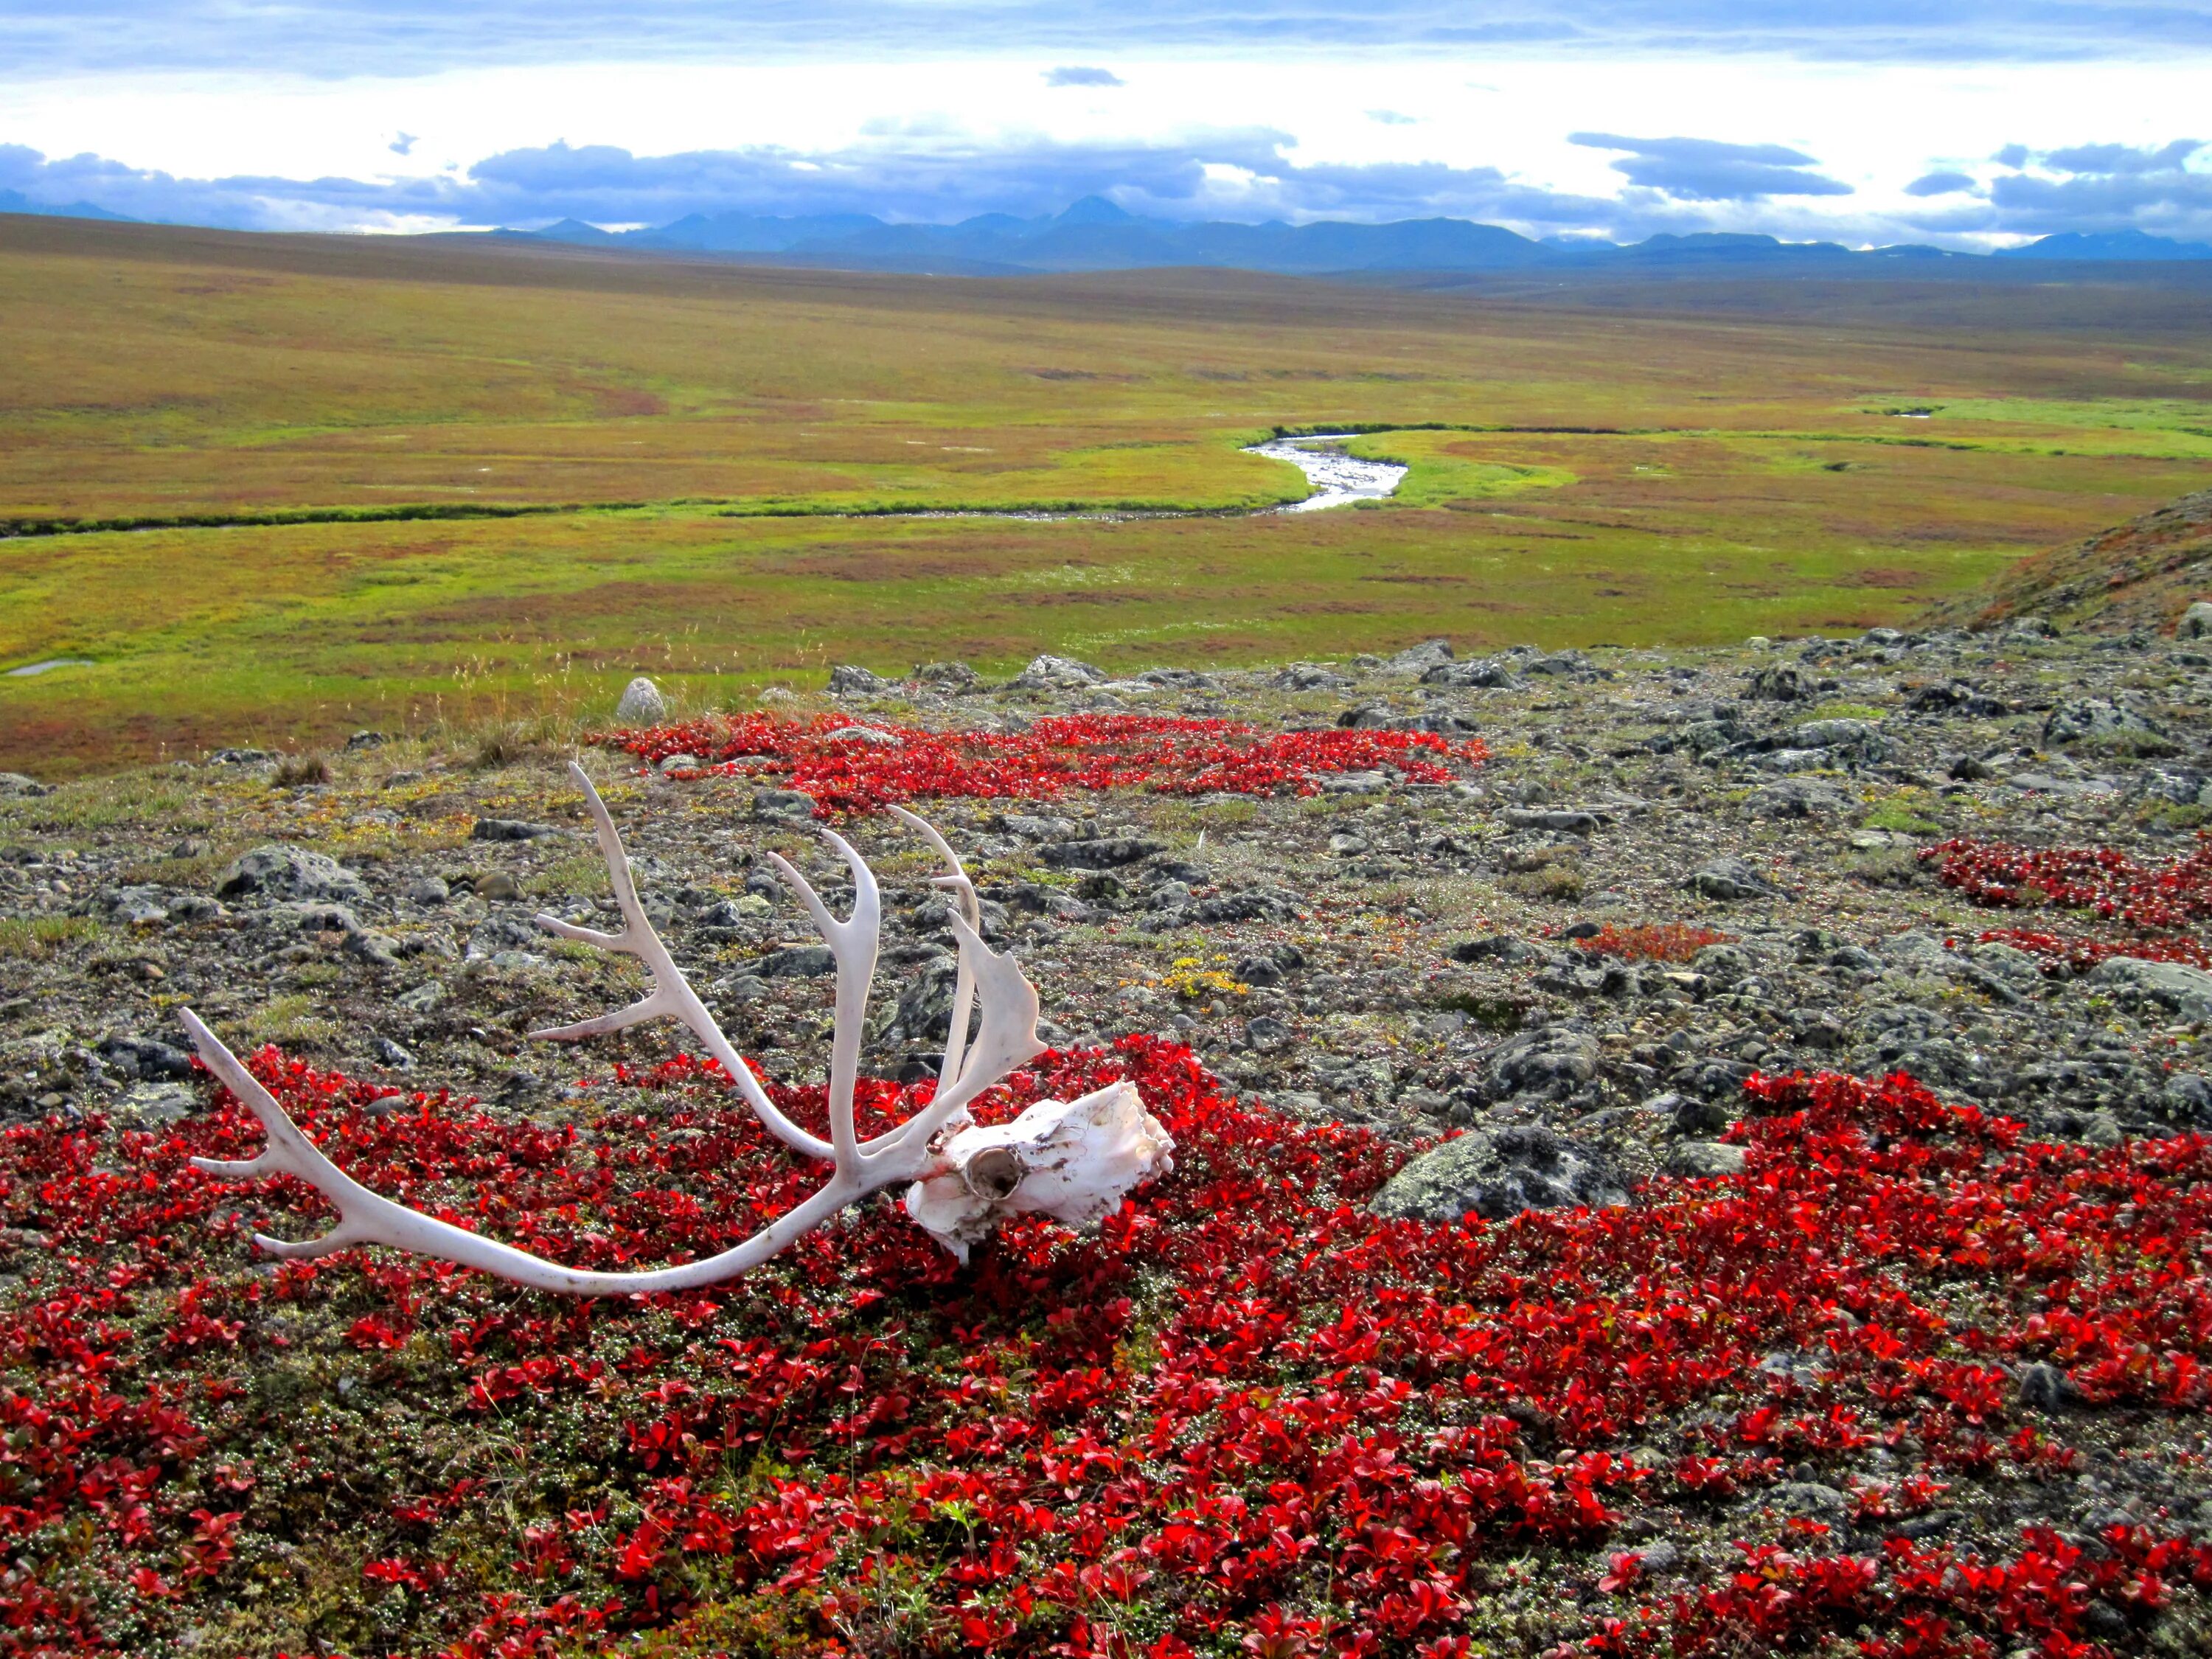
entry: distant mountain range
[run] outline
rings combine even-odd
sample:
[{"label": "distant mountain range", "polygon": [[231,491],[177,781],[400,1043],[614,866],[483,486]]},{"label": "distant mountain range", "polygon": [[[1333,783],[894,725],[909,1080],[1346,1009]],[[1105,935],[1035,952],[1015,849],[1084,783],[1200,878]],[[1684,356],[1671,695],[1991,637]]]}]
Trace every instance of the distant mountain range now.
[{"label": "distant mountain range", "polygon": [[[1984,257],[1911,244],[1863,251],[1829,242],[1792,243],[1756,234],[1661,234],[1627,246],[1590,238],[1529,239],[1500,227],[1443,217],[1372,224],[1329,220],[1304,224],[1176,222],[1140,218],[1095,195],[1054,216],[983,215],[952,225],[894,224],[858,213],[810,216],[691,215],[660,227],[613,233],[572,218],[541,229],[449,234],[659,252],[702,254],[840,269],[1004,276],[1183,266],[1219,267],[1302,276],[1615,268],[1647,270],[1737,266],[1872,274],[1896,264],[1970,265]],[[2000,258],[2128,263],[2212,260],[2212,246],[2132,231],[2058,234],[1999,253]],[[0,189],[0,211],[134,222],[91,204],[47,204]]]},{"label": "distant mountain range", "polygon": [[118,222],[138,222],[125,216],[111,212],[91,204],[81,201],[65,205],[54,205],[35,202],[15,190],[0,190],[0,212],[48,216],[88,219]]},{"label": "distant mountain range", "polygon": [[[1802,267],[1972,260],[1981,258],[1914,244],[1859,252],[1830,242],[1786,243],[1765,235],[1735,234],[1662,234],[1626,246],[1589,239],[1531,240],[1499,227],[1445,217],[1371,224],[1328,221],[1304,224],[1168,222],[1135,216],[1103,198],[1091,196],[1058,215],[1031,218],[988,214],[950,225],[893,224],[861,214],[776,218],[741,214],[693,215],[661,227],[614,233],[571,219],[537,231],[501,230],[497,236],[647,251],[784,258],[836,268],[992,275],[1092,271],[1166,266],[1214,266],[1300,276],[1365,272],[1504,270],[1621,264],[1643,267],[1742,265]],[[2006,252],[2005,257],[2086,261],[2212,260],[2212,245],[2183,243],[2133,230],[2095,234],[2068,233]]]}]

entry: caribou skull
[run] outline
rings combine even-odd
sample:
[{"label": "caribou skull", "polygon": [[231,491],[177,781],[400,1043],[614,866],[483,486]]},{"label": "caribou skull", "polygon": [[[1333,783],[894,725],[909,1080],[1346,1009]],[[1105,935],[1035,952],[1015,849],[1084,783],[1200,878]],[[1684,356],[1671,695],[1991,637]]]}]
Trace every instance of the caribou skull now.
[{"label": "caribou skull", "polygon": [[[830,946],[836,963],[836,1017],[829,1076],[829,1140],[794,1123],[774,1104],[685,979],[645,916],[612,819],[581,767],[569,769],[586,796],[624,927],[611,935],[540,914],[538,924],[557,935],[639,959],[654,981],[651,994],[624,1009],[533,1036],[568,1042],[672,1016],[696,1034],[767,1129],[796,1152],[831,1164],[826,1184],[750,1239],[713,1257],[651,1272],[611,1273],[574,1270],[414,1211],[369,1191],[336,1168],[214,1034],[188,1010],[181,1018],[204,1061],[263,1121],[269,1144],[251,1161],[192,1159],[195,1168],[227,1179],[286,1174],[312,1185],[338,1212],[338,1223],[321,1237],[295,1243],[254,1235],[260,1248],[281,1258],[306,1259],[356,1246],[382,1245],[454,1262],[541,1290],[584,1295],[665,1291],[714,1283],[744,1273],[863,1197],[904,1182],[906,1212],[960,1259],[1006,1215],[1034,1212],[1081,1227],[1112,1212],[1135,1185],[1172,1169],[1173,1142],[1128,1083],[1115,1083],[1073,1102],[1041,1101],[1002,1127],[975,1126],[965,1108],[1008,1073],[1045,1050],[1036,1036],[1037,994],[1010,956],[983,945],[977,896],[957,856],[935,829],[902,808],[890,809],[945,858],[947,872],[932,878],[952,895],[958,960],[949,1035],[933,1101],[904,1123],[864,1144],[856,1138],[854,1100],[866,1006],[879,945],[880,897],[872,873],[842,837],[823,833],[852,872],[855,901],[847,920],[836,920],[805,878],[781,855],[769,855]],[[980,1006],[980,1021],[970,1042],[970,1013]]]}]

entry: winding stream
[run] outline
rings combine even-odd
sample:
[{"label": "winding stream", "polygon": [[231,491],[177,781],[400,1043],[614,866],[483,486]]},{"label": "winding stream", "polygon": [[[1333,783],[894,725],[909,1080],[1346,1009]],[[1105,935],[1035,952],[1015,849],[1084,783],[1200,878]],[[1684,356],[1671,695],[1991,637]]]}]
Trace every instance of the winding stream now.
[{"label": "winding stream", "polygon": [[1338,446],[1358,434],[1335,434],[1281,439],[1249,447],[1243,452],[1287,461],[1301,468],[1316,492],[1301,501],[1261,511],[1293,513],[1322,510],[1389,496],[1395,491],[1408,471],[1402,465],[1355,458],[1339,447],[1319,447],[1316,446]]}]

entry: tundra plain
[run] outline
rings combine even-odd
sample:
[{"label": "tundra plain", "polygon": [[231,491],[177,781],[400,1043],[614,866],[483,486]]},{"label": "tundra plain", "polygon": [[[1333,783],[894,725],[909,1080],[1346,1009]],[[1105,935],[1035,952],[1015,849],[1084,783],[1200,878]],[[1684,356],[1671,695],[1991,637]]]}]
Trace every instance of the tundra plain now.
[{"label": "tundra plain", "polygon": [[[2201,488],[2212,453],[2212,346],[2195,292],[2148,287],[1771,283],[1719,312],[1689,283],[1622,295],[1407,292],[1211,271],[1004,281],[779,270],[438,239],[285,238],[0,217],[0,671],[70,661],[34,676],[0,672],[0,765],[59,776],[232,744],[317,745],[359,728],[574,715],[641,669],[698,709],[853,660],[887,672],[957,657],[990,674],[1048,649],[1119,667],[1337,657],[1437,635],[1479,644],[1686,646],[1889,624],[1984,581],[2014,561]],[[1399,498],[1371,507],[1285,517],[1255,511],[1304,492],[1294,469],[1239,452],[1274,429],[1360,429],[1357,449],[1412,465]]]}]

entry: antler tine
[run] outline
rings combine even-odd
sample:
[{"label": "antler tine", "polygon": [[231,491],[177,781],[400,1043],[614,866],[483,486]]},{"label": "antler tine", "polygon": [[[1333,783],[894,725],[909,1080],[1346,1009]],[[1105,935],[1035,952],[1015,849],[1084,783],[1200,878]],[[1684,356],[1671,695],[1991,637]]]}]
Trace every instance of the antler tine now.
[{"label": "antler tine", "polygon": [[[939,1094],[958,1079],[963,1071],[975,989],[973,969],[964,946],[958,952],[955,992],[951,1005],[946,1044],[937,1081]],[[893,804],[889,810],[902,823],[922,836],[946,861],[949,873],[932,878],[932,884],[949,890],[970,927],[981,934],[980,902],[973,885],[956,853],[934,826],[911,811]]]},{"label": "antler tine", "polygon": [[968,1064],[959,1078],[908,1121],[871,1143],[869,1152],[885,1159],[927,1142],[950,1120],[997,1081],[1047,1049],[1035,1030],[1040,1010],[1038,995],[1010,953],[993,952],[963,919],[955,915],[951,922],[963,954],[975,962],[981,1016]]},{"label": "antler tine", "polygon": [[852,847],[836,833],[823,830],[822,838],[842,857],[852,874],[855,896],[851,915],[842,922],[834,918],[810,884],[787,859],[773,852],[768,855],[811,915],[836,962],[836,1013],[829,1087],[830,1142],[840,1174],[858,1175],[860,1151],[854,1121],[854,1095],[868,996],[875,969],[880,935],[880,893],[872,873]]},{"label": "antler tine", "polygon": [[255,1233],[254,1243],[270,1254],[289,1259],[310,1259],[355,1246],[383,1245],[478,1269],[532,1288],[571,1294],[641,1293],[687,1288],[733,1276],[765,1260],[860,1196],[861,1189],[842,1173],[762,1232],[719,1255],[665,1269],[635,1273],[612,1273],[571,1269],[417,1212],[368,1191],[339,1170],[306,1136],[274,1098],[188,1009],[182,1020],[201,1056],[215,1073],[257,1114],[269,1136],[268,1147],[252,1161],[191,1159],[196,1169],[232,1180],[277,1172],[295,1176],[319,1191],[339,1212],[339,1224],[319,1238],[294,1243]]},{"label": "antler tine", "polygon": [[655,984],[652,994],[623,1008],[572,1024],[532,1032],[537,1040],[568,1041],[608,1033],[664,1016],[676,1018],[699,1038],[765,1127],[788,1146],[811,1157],[827,1160],[834,1155],[831,1145],[794,1124],[773,1103],[678,967],[647,918],[638,898],[622,841],[605,803],[581,766],[571,761],[568,771],[586,795],[613,892],[626,924],[620,933],[611,934],[578,926],[543,912],[535,918],[539,927],[556,935],[637,959],[647,967]]}]

